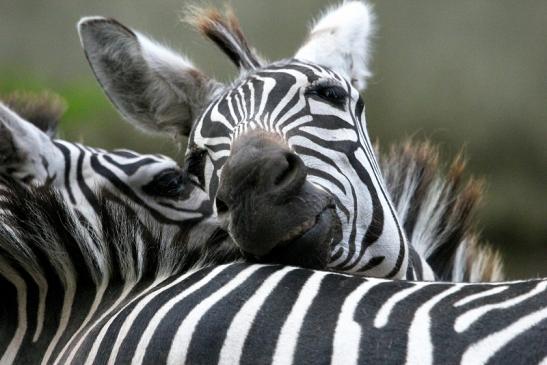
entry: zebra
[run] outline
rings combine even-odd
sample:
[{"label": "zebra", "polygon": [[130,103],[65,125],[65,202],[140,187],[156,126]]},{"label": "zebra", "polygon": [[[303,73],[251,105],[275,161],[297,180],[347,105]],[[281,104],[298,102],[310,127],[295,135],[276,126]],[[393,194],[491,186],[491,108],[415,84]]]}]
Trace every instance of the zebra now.
[{"label": "zebra", "polygon": [[[70,206],[74,207],[78,215],[87,222],[96,222],[97,201],[96,192],[99,188],[108,189],[112,198],[121,191],[139,205],[150,209],[158,220],[167,224],[175,223],[179,226],[191,224],[200,216],[207,217],[209,203],[206,195],[191,183],[193,178],[176,166],[176,162],[165,156],[153,155],[140,155],[133,151],[117,150],[110,152],[58,139],[52,140],[56,133],[57,124],[66,107],[64,101],[58,96],[50,92],[39,94],[15,93],[4,98],[5,106],[0,105],[5,110],[8,106],[19,113],[19,119],[15,113],[4,113],[12,118],[4,121],[5,125],[19,126],[27,135],[39,135],[42,143],[30,143],[14,133],[8,135],[18,147],[18,154],[25,157],[17,159],[15,165],[9,163],[9,153],[4,153],[6,159],[1,174],[7,174],[20,183],[26,185],[41,186],[50,185],[62,192]],[[435,269],[442,280],[479,281],[498,281],[502,279],[500,260],[486,248],[478,247],[473,239],[468,247],[469,239],[462,236],[457,240],[459,256],[468,256],[474,258],[457,263],[449,275],[442,275],[440,268]],[[423,154],[419,143],[410,143],[405,146],[403,151],[395,153],[396,156],[406,156],[406,164],[400,164],[401,157],[382,165],[382,171],[389,176],[407,175],[406,181],[412,181],[424,173],[415,170],[424,171],[434,169],[435,153]],[[119,153],[131,157],[130,165],[137,168],[138,174],[120,174],[119,169],[111,168],[109,162],[117,160]],[[398,184],[388,184],[389,192],[394,195],[397,203],[404,191],[407,195],[416,188],[402,186]],[[59,162],[59,155],[50,153],[52,142],[57,148],[78,153],[78,157],[67,157],[68,153],[63,154],[64,161]],[[408,232],[415,230],[406,223],[417,218],[402,219]],[[451,172],[446,176],[453,176],[453,181],[460,181],[459,176]],[[162,201],[154,205],[148,203],[150,198]],[[449,215],[461,217],[456,211],[451,210]],[[430,188],[422,187],[420,191],[437,191]],[[470,230],[464,226],[459,229],[467,234]],[[164,211],[157,211],[153,206],[159,206]],[[186,195],[192,198],[183,202]],[[435,246],[431,243],[423,249]],[[196,217],[189,214],[195,211]],[[138,198],[143,195],[149,199]],[[179,206],[178,210],[169,209]],[[101,162],[84,162],[93,160]],[[426,180],[420,179],[422,185]]]},{"label": "zebra", "polygon": [[[1,323],[10,324],[2,328],[3,337],[10,340],[2,345],[3,351],[0,363],[23,363],[64,359],[69,358],[78,363],[79,355],[71,347],[80,348],[85,347],[102,325],[103,318],[110,316],[120,318],[127,307],[120,312],[109,309],[111,305],[126,301],[150,303],[164,284],[179,278],[175,273],[216,264],[235,261],[240,257],[234,247],[222,240],[217,231],[200,223],[186,239],[191,243],[185,246],[174,245],[173,233],[165,234],[165,225],[155,228],[145,225],[152,232],[163,232],[157,236],[143,234],[144,227],[128,207],[137,203],[127,194],[128,204],[119,204],[123,199],[112,200],[109,194],[96,196],[95,212],[98,216],[100,234],[94,235],[82,228],[77,209],[71,209],[72,203],[54,183],[40,185],[34,180],[12,181],[21,178],[17,173],[3,177],[12,180],[0,194],[4,193],[2,211],[14,213],[0,217],[2,229],[0,233],[2,287],[6,288],[5,293],[16,292],[1,310],[4,314],[19,313]],[[404,156],[411,161],[414,169],[423,170],[431,167],[432,161],[418,159],[419,152],[405,145],[404,153],[394,152],[394,156]],[[387,163],[384,171],[402,175],[418,176],[399,160],[399,164]],[[35,100],[18,96],[10,100],[11,107],[25,114],[37,114],[36,110],[15,105]],[[44,313],[67,313],[73,320],[64,322],[60,317],[52,324],[44,317]],[[10,333],[25,318],[27,331]],[[24,299],[30,306],[26,315],[18,309]],[[86,300],[76,299],[86,290],[95,294]],[[50,270],[39,263],[40,257],[56,269]],[[43,106],[39,107],[40,114],[28,119],[37,123],[35,119],[44,116]],[[66,298],[61,302],[51,301],[50,296]],[[146,222],[157,224],[162,222],[151,217]],[[86,341],[77,341],[78,335],[84,333]],[[54,255],[67,257],[65,261],[56,260]],[[208,250],[212,240],[217,250]],[[27,184],[39,186],[24,190]],[[395,195],[395,202],[402,201],[399,195]],[[25,351],[26,346],[32,346],[33,351]],[[112,291],[121,296],[106,295]],[[88,286],[91,281],[95,286],[90,290]],[[99,354],[92,352],[99,357],[93,360],[101,362]],[[85,256],[97,249],[92,257]],[[115,280],[119,276],[123,278],[121,283]],[[134,256],[125,257],[131,252],[136,252]],[[128,318],[135,317],[137,312],[133,312]],[[207,244],[199,243],[207,237]],[[398,184],[391,193],[397,193]],[[156,284],[147,287],[147,281]],[[123,245],[118,248],[113,242]],[[14,318],[18,320],[17,324],[12,323]],[[110,327],[111,321],[103,325]],[[52,218],[50,212],[57,212]],[[132,230],[126,227],[140,227]],[[123,243],[129,246],[125,251]],[[119,346],[115,353],[121,353]],[[402,188],[406,192],[412,189]],[[64,343],[61,338],[68,338]]]},{"label": "zebra", "polygon": [[[417,362],[416,356],[424,355],[422,364],[440,357],[430,347],[422,352],[416,350],[416,340],[428,339],[431,309],[442,300],[469,288],[462,305],[471,303],[487,314],[475,314],[482,334],[497,334],[496,329],[517,329],[529,348],[528,359],[542,359],[541,349],[534,348],[545,331],[543,311],[532,311],[545,304],[543,281],[496,284],[455,284],[376,279],[284,266],[234,262],[232,255],[234,247],[205,232],[199,224],[189,232],[184,232],[175,240],[165,240],[160,233],[166,226],[152,229],[153,237],[139,235],[135,216],[116,201],[101,200],[98,233],[90,238],[58,194],[22,188],[10,183],[3,199],[4,209],[12,212],[0,227],[14,227],[1,232],[2,287],[9,300],[2,304],[7,317],[2,338],[3,361],[79,363],[106,362],[210,362],[212,356],[219,362],[255,362],[259,360],[283,363],[304,359],[320,362],[365,361],[365,350],[370,350],[371,357],[384,355],[386,360]],[[361,342],[372,322],[351,316],[359,308],[362,315],[374,312],[382,302],[377,295],[392,292],[378,324],[386,333],[372,342]],[[407,328],[384,328],[395,308],[406,315],[415,313],[416,320],[408,325],[413,343],[408,349],[393,345],[395,337]],[[501,347],[483,346],[476,349],[477,340],[470,345],[485,361],[499,353],[512,337],[503,332]],[[40,306],[40,284],[45,284],[48,289],[44,305]],[[503,310],[515,306],[515,322],[510,322]],[[407,299],[419,309],[412,313],[406,303],[402,300]],[[436,289],[447,289],[442,295],[430,297]],[[414,284],[425,289],[412,291],[407,287]],[[498,300],[496,307],[488,307],[492,298]],[[43,314],[46,306],[52,315],[46,318]],[[445,331],[443,321],[434,324]],[[444,312],[435,319],[448,319]],[[190,171],[200,165],[192,161]],[[371,305],[362,310],[364,300]],[[31,344],[34,336],[39,344]],[[333,328],[331,332],[321,326]]]},{"label": "zebra", "polygon": [[53,188],[38,189],[12,184],[0,192],[2,209],[13,213],[0,218],[0,287],[4,296],[0,306],[0,364],[45,364],[160,364],[252,364],[263,363],[286,364],[360,364],[393,363],[424,364],[445,363],[540,364],[547,360],[547,279],[490,283],[454,283],[379,279],[282,265],[242,262],[236,247],[199,224],[168,241],[161,234],[168,226],[150,218],[152,235],[141,235],[137,216],[122,203],[99,194],[99,225],[96,235],[91,235],[60,193]]},{"label": "zebra", "polygon": [[[224,85],[202,73],[186,58],[110,18],[86,17],[78,25],[82,45],[93,72],[107,96],[125,119],[144,130],[178,136],[188,136],[187,159],[191,174],[196,176],[214,204],[214,214],[249,260],[260,262],[280,262],[313,268],[324,268],[376,277],[431,280],[452,274],[435,275],[425,258],[431,254],[437,271],[442,270],[446,262],[454,259],[454,246],[443,253],[443,244],[428,252],[434,228],[427,230],[429,216],[415,222],[416,242],[410,245],[390,198],[365,127],[364,104],[359,92],[365,88],[368,75],[368,48],[374,17],[369,6],[362,2],[348,2],[324,15],[311,31],[308,42],[296,53],[294,58],[268,64],[252,52],[232,14],[225,18],[216,10],[194,10],[190,20],[201,32],[218,45],[240,69],[240,76],[229,85]],[[423,209],[448,211],[436,197]],[[444,213],[438,213],[431,227],[437,227]],[[456,215],[450,222],[458,224]],[[458,258],[465,256],[460,249]]]},{"label": "zebra", "polygon": [[98,209],[97,190],[108,191],[113,199],[120,194],[129,198],[136,203],[136,207],[149,211],[155,219],[165,224],[184,226],[210,215],[210,205],[207,197],[190,175],[172,159],[162,155],[140,154],[130,150],[120,149],[109,151],[55,138],[57,125],[66,107],[64,101],[58,96],[50,92],[32,94],[19,92],[4,97],[4,104],[0,103],[0,121],[2,150],[0,152],[0,177],[8,176],[13,182],[28,186],[40,187],[51,186],[60,190],[69,204],[82,219],[93,226],[96,222],[96,213]]}]

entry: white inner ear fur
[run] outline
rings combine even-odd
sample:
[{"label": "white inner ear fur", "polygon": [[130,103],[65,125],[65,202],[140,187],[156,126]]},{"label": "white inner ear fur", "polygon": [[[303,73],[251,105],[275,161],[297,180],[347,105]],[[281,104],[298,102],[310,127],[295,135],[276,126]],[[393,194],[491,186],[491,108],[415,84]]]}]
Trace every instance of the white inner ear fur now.
[{"label": "white inner ear fur", "polygon": [[161,71],[167,68],[174,71],[179,71],[183,72],[191,70],[196,68],[189,59],[182,55],[177,53],[169,48],[147,37],[139,32],[134,31],[136,36],[144,58],[150,68],[154,70]]},{"label": "white inner ear fur", "polygon": [[349,1],[327,11],[320,18],[313,26],[306,42],[295,54],[296,59],[307,61],[331,68],[342,75],[360,91],[366,88],[367,78],[371,76],[371,72],[369,68],[370,52],[370,39],[374,31],[375,16],[372,10],[372,6],[362,1]]}]

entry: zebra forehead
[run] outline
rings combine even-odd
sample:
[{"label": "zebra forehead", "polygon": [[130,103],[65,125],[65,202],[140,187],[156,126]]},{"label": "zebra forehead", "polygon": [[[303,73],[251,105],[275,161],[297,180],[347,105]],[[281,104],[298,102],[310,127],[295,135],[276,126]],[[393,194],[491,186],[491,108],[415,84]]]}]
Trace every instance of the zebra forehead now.
[{"label": "zebra forehead", "polygon": [[[225,87],[223,92],[218,95],[201,116],[206,115],[210,108],[219,102],[230,100],[238,96],[244,98],[249,97],[249,92],[253,93],[264,92],[267,88],[271,87],[277,90],[283,90],[287,88],[298,87],[303,87],[322,79],[331,80],[339,84],[348,89],[352,96],[359,96],[359,92],[351,86],[351,84],[335,71],[327,67],[294,59],[285,59],[254,70],[243,73],[229,85]],[[280,99],[287,95],[280,93],[270,93],[268,95],[268,102],[272,102],[276,100],[276,96]],[[257,85],[268,85],[266,86],[262,86],[257,89]],[[268,80],[274,81],[269,85]]]},{"label": "zebra forehead", "polygon": [[292,75],[296,76],[300,74],[307,78],[307,82],[312,82],[321,77],[330,77],[342,81],[343,79],[338,73],[327,67],[312,63],[295,59],[284,59],[270,64],[255,71],[254,74],[260,76],[265,76],[275,78],[277,74],[279,79],[286,75]]}]

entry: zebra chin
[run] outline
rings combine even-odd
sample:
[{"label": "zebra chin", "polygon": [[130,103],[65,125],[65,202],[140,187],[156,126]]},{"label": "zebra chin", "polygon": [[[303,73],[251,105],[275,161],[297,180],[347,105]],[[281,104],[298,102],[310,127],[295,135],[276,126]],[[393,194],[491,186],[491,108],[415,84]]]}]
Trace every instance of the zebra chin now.
[{"label": "zebra chin", "polygon": [[[312,218],[300,225],[289,229],[289,233],[279,241],[268,251],[264,251],[264,245],[260,245],[265,241],[260,239],[243,244],[236,241],[236,243],[241,249],[245,258],[250,261],[254,261],[260,263],[277,263],[315,269],[326,269],[330,261],[333,249],[341,238],[341,224],[335,209],[329,205],[316,216]],[[253,254],[258,248],[259,254]],[[272,241],[268,237],[267,241]]]}]

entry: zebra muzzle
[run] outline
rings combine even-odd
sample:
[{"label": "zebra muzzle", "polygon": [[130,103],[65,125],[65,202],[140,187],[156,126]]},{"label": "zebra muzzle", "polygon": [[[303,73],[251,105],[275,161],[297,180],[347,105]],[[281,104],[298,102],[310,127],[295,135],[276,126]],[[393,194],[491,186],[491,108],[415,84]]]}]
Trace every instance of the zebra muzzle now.
[{"label": "zebra muzzle", "polygon": [[339,241],[340,222],[337,215],[335,206],[329,194],[306,180],[308,170],[300,157],[277,139],[272,137],[267,133],[261,132],[243,136],[235,143],[231,154],[225,163],[216,196],[216,204],[218,215],[228,222],[228,230],[232,238],[247,257],[259,261],[275,262],[317,268],[325,268],[329,261],[331,244]]}]

